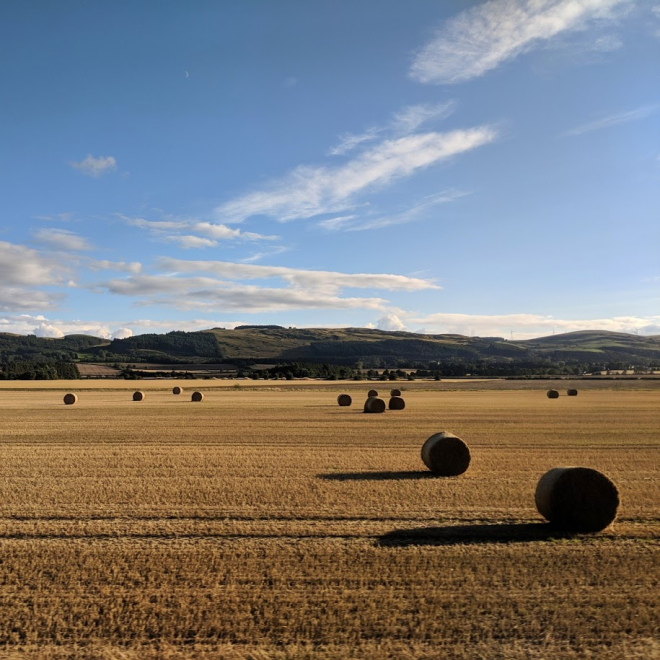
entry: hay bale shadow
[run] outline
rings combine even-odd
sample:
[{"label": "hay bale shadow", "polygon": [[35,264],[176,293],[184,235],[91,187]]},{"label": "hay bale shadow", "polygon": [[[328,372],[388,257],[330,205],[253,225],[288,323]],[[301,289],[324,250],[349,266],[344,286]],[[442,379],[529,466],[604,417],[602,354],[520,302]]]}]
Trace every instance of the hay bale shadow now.
[{"label": "hay bale shadow", "polygon": [[439,527],[394,530],[379,537],[377,541],[378,545],[388,547],[474,545],[481,544],[501,544],[545,541],[575,537],[575,533],[560,530],[548,523],[517,523],[515,524],[490,524],[454,525]]},{"label": "hay bale shadow", "polygon": [[420,479],[436,479],[441,478],[426,469],[421,471],[384,471],[376,472],[372,471],[366,472],[336,473],[317,474],[318,478],[331,481],[376,481],[397,480]]}]

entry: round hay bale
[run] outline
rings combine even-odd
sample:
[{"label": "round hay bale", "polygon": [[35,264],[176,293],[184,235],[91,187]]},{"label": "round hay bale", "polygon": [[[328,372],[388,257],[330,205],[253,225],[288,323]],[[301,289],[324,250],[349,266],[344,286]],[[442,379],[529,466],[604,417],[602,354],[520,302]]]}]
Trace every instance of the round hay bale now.
[{"label": "round hay bale", "polygon": [[567,391],[567,395],[570,396],[577,396],[578,394],[578,390],[576,389],[568,389]]},{"label": "round hay bale", "polygon": [[378,397],[378,393],[376,390],[372,389],[368,391],[368,398],[374,397]]},{"label": "round hay bale", "polygon": [[388,406],[390,410],[401,410],[405,409],[405,402],[403,398],[399,396],[392,396],[389,401],[389,405]]},{"label": "round hay bale", "polygon": [[610,479],[597,470],[583,467],[558,467],[550,470],[543,475],[536,486],[535,501],[539,513],[552,523],[564,529],[583,532],[596,532],[606,528],[614,521],[620,501],[618,489]]},{"label": "round hay bale", "polygon": [[552,389],[547,391],[547,397],[552,399],[557,398],[559,398],[559,392],[556,390]]},{"label": "round hay bale", "polygon": [[76,403],[78,399],[77,395],[72,393],[68,393],[64,396],[63,401],[65,405],[72,405]]},{"label": "round hay bale", "polygon": [[469,448],[465,442],[450,432],[439,432],[428,438],[422,447],[421,456],[424,463],[433,473],[439,476],[456,476],[462,474],[468,469],[471,458]]},{"label": "round hay bale", "polygon": [[341,406],[351,406],[352,402],[352,399],[350,395],[346,394],[340,394],[337,398],[338,405]]},{"label": "round hay bale", "polygon": [[173,386],[172,393],[175,395],[180,395],[183,391],[183,389],[179,386],[175,386],[174,388]]},{"label": "round hay bale", "polygon": [[145,398],[145,394],[141,391],[135,391],[133,394],[133,401],[143,401]]},{"label": "round hay bale", "polygon": [[401,397],[402,395],[402,393],[400,389],[392,389],[390,393],[390,396],[393,397]]},{"label": "round hay bale", "polygon": [[386,405],[384,400],[377,397],[369,397],[366,401],[364,407],[364,413],[383,413],[386,409]]},{"label": "round hay bale", "polygon": [[198,391],[196,391],[192,393],[191,397],[191,401],[195,402],[199,402],[203,401],[204,397],[203,393]]}]

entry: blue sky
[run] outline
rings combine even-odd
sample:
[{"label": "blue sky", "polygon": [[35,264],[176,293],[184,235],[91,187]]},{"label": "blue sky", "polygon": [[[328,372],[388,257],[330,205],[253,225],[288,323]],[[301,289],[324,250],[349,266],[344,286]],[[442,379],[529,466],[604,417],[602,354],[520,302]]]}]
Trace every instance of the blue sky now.
[{"label": "blue sky", "polygon": [[660,2],[637,0],[492,0],[488,1],[308,0],[229,2],[7,0],[0,4],[0,175],[3,185],[0,213],[0,331],[51,336],[81,332],[109,336],[261,323],[291,326],[368,326],[382,329],[522,338],[592,328],[660,335]]}]

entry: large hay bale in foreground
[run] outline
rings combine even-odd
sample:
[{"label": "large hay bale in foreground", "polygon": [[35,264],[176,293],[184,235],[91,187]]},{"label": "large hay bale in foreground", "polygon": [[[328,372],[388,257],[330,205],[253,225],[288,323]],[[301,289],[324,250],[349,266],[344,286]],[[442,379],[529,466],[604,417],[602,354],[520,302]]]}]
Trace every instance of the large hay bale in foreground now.
[{"label": "large hay bale in foreground", "polygon": [[400,389],[392,389],[390,393],[390,396],[393,397],[401,397],[402,395],[402,393]]},{"label": "large hay bale in foreground", "polygon": [[341,406],[351,406],[352,402],[352,399],[350,395],[346,394],[340,394],[337,398],[338,405]]},{"label": "large hay bale in foreground", "polygon": [[568,389],[567,391],[567,395],[570,396],[577,396],[578,394],[578,390],[576,389]]},{"label": "large hay bale in foreground", "polygon": [[366,401],[364,407],[364,413],[381,413],[385,412],[386,406],[385,401],[377,397],[369,397]]},{"label": "large hay bale in foreground", "polygon": [[422,447],[421,456],[424,463],[433,473],[439,476],[456,476],[462,474],[468,469],[471,458],[469,448],[465,442],[450,432],[439,432],[428,438]]},{"label": "large hay bale in foreground", "polygon": [[172,393],[175,395],[180,395],[183,391],[183,389],[179,386],[175,386],[174,388],[173,386]]},{"label": "large hay bale in foreground", "polygon": [[561,528],[573,531],[596,532],[606,528],[614,521],[620,501],[618,489],[610,479],[597,470],[583,467],[558,467],[550,470],[543,475],[539,481],[535,493],[535,501],[539,513],[549,521]]},{"label": "large hay bale in foreground", "polygon": [[401,410],[405,409],[405,402],[403,398],[399,396],[392,396],[389,401],[388,406],[390,410]]},{"label": "large hay bale in foreground", "polygon": [[72,405],[76,403],[78,399],[77,395],[72,393],[68,393],[64,396],[63,401],[65,405]]},{"label": "large hay bale in foreground", "polygon": [[547,397],[552,399],[557,398],[559,398],[559,392],[556,390],[552,389],[547,391]]},{"label": "large hay bale in foreground", "polygon": [[195,402],[199,402],[203,401],[204,397],[203,393],[199,392],[200,391],[196,391],[192,393],[191,397],[191,401]]},{"label": "large hay bale in foreground", "polygon": [[371,389],[368,393],[368,398],[374,397],[378,397],[378,393],[375,389]]},{"label": "large hay bale in foreground", "polygon": [[133,401],[143,401],[145,398],[145,394],[141,391],[135,391],[133,394]]}]

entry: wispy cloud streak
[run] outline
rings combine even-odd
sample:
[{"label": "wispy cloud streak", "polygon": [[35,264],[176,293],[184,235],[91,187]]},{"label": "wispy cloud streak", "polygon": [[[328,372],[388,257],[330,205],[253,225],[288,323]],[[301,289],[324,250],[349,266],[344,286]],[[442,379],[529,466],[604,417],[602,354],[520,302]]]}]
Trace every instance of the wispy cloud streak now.
[{"label": "wispy cloud streak", "polygon": [[412,78],[423,83],[450,84],[478,77],[506,62],[567,31],[584,29],[591,21],[613,17],[615,8],[631,5],[634,0],[490,0],[482,4],[462,12],[445,23],[415,57],[409,74]]},{"label": "wispy cloud streak", "polygon": [[657,112],[660,106],[656,105],[647,105],[634,110],[617,113],[612,114],[582,125],[565,132],[560,136],[565,137],[581,135],[585,133],[604,129],[621,124],[643,119]]},{"label": "wispy cloud streak", "polygon": [[410,176],[420,170],[462,153],[492,142],[497,136],[496,130],[488,125],[475,128],[451,131],[445,133],[433,132],[421,133],[384,141],[359,155],[344,165],[337,167],[316,167],[298,166],[285,178],[274,181],[264,189],[241,196],[218,207],[216,211],[218,218],[225,222],[240,222],[251,216],[262,215],[273,217],[281,221],[309,218],[322,214],[340,212],[354,207],[356,195],[380,188],[396,180]]}]

